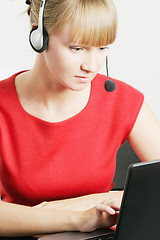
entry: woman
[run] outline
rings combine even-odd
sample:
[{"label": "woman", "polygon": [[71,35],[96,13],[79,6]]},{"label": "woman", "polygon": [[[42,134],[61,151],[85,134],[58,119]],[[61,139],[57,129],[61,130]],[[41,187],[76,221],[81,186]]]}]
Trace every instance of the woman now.
[{"label": "woman", "polygon": [[124,141],[128,139],[135,151],[143,162],[160,158],[159,144],[160,140],[160,126],[147,104],[146,104],[142,93],[121,81],[115,80],[116,88],[113,92],[108,92],[103,88],[107,77],[97,74],[106,57],[108,45],[114,42],[116,35],[117,20],[114,6],[111,0],[47,0],[44,9],[45,44],[42,49],[34,45],[33,36],[40,22],[38,19],[41,14],[39,12],[41,0],[26,1],[30,4],[28,11],[33,29],[30,36],[31,45],[38,52],[36,61],[32,70],[18,73],[5,80],[0,82],[0,93],[1,97],[0,104],[1,140],[0,144],[1,160],[1,173],[0,184],[2,200],[0,206],[0,235],[6,236],[31,235],[75,230],[82,231],[91,231],[97,228],[115,225],[123,192],[109,192],[113,186],[117,150]]}]

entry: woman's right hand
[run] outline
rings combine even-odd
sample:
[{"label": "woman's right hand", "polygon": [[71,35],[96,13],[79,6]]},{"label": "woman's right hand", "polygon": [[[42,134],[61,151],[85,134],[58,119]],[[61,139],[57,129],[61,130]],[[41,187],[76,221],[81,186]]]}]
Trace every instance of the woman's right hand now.
[{"label": "woman's right hand", "polygon": [[79,231],[84,232],[90,232],[100,228],[108,228],[115,225],[116,224],[120,208],[119,202],[114,200],[115,201],[113,201],[109,203],[106,201],[103,202],[95,207],[83,212],[84,216],[84,218],[80,227]]}]

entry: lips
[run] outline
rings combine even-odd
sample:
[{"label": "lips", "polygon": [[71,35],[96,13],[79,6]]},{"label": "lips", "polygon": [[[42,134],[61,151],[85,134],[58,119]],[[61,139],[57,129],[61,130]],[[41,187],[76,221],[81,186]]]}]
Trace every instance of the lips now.
[{"label": "lips", "polygon": [[75,78],[79,80],[81,82],[85,83],[89,81],[91,77],[89,76],[85,77],[87,76],[75,76]]}]

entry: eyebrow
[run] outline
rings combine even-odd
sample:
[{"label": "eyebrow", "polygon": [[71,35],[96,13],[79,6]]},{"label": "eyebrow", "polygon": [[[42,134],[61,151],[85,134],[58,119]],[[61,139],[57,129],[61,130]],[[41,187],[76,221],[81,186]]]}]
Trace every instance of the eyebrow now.
[{"label": "eyebrow", "polygon": [[70,45],[72,45],[74,47],[78,47],[91,48],[89,47],[98,48],[105,48],[109,49],[108,45],[106,46],[107,45],[102,46],[104,45],[100,46],[96,47],[96,46],[85,45],[80,43],[70,43]]}]

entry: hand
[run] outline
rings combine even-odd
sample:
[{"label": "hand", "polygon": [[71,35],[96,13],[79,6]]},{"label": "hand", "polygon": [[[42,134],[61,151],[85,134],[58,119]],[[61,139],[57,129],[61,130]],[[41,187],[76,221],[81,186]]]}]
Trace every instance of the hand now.
[{"label": "hand", "polygon": [[107,228],[112,226],[116,224],[120,208],[120,205],[118,201],[115,200],[109,203],[106,201],[103,202],[95,207],[91,209],[86,211],[86,218],[82,225],[80,227],[80,231],[83,232],[88,232],[93,231],[98,228]]}]

